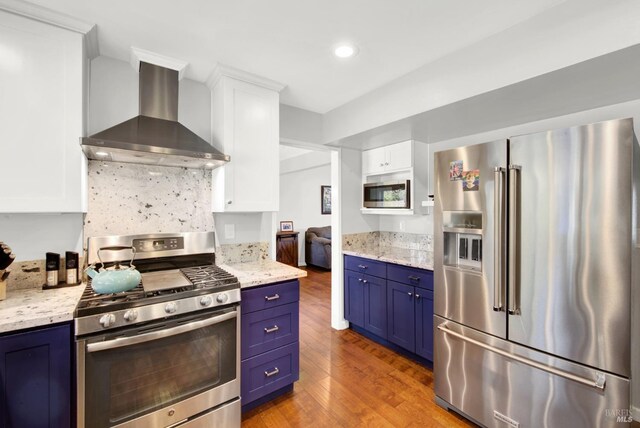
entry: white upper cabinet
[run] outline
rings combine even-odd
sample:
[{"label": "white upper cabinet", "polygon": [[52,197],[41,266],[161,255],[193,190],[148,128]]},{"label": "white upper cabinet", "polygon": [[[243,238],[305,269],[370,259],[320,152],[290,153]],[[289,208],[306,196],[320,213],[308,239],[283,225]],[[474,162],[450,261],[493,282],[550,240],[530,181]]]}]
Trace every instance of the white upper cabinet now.
[{"label": "white upper cabinet", "polygon": [[0,213],[86,212],[86,160],[80,147],[79,140],[84,134],[83,97],[85,57],[83,45],[83,34],[6,12],[0,11],[0,177],[3,191],[0,200]]},{"label": "white upper cabinet", "polygon": [[412,140],[374,149],[363,151],[362,155],[363,175],[367,175],[386,174],[386,173],[411,169],[413,164]]},{"label": "white upper cabinet", "polygon": [[212,143],[231,158],[229,163],[213,171],[213,212],[247,212],[278,211],[279,207],[279,92],[283,86],[277,83],[230,68],[219,66],[207,83],[212,91]]}]

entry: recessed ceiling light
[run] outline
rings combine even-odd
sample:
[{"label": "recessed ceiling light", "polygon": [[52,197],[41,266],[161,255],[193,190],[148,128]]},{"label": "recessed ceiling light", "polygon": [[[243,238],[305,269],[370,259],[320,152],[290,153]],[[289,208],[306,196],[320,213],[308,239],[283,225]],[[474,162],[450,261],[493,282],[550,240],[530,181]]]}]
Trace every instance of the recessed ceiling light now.
[{"label": "recessed ceiling light", "polygon": [[110,155],[107,152],[99,151],[95,153],[98,156],[102,156],[102,157]]},{"label": "recessed ceiling light", "polygon": [[205,166],[209,167],[213,167],[214,165],[213,163],[209,162],[205,164],[207,165]]},{"label": "recessed ceiling light", "polygon": [[357,52],[357,49],[352,45],[346,44],[342,44],[338,46],[337,46],[334,51],[335,56],[336,56],[340,58],[349,58],[355,56]]}]

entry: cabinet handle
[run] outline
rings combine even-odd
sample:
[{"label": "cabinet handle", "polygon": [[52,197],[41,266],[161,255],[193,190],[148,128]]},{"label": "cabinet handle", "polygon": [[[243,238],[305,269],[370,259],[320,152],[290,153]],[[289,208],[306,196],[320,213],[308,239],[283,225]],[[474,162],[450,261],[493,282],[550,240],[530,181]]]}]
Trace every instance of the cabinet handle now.
[{"label": "cabinet handle", "polygon": [[273,327],[269,328],[265,327],[264,330],[265,333],[271,333],[275,332],[279,330],[279,326],[275,325]]},{"label": "cabinet handle", "polygon": [[232,201],[230,200],[226,203],[229,205],[233,204],[232,203]]},{"label": "cabinet handle", "polygon": [[364,280],[362,278],[358,278],[358,281],[361,282]]},{"label": "cabinet handle", "polygon": [[420,281],[420,277],[414,276],[410,276],[412,275],[408,276],[408,279],[412,281],[416,281],[418,282]]},{"label": "cabinet handle", "polygon": [[367,266],[365,265],[360,264],[359,266],[358,264],[358,268],[363,269],[367,269]]},{"label": "cabinet handle", "polygon": [[264,372],[265,376],[267,377],[271,377],[278,374],[279,372],[279,370],[276,366],[271,372],[267,371]]},{"label": "cabinet handle", "polygon": [[422,297],[418,294],[415,294],[416,301],[417,300],[418,300]]},{"label": "cabinet handle", "polygon": [[388,166],[390,164],[387,162],[384,164]]},{"label": "cabinet handle", "polygon": [[275,295],[271,296],[265,296],[265,300],[267,301],[271,301],[276,300],[280,298],[279,294],[276,293]]},{"label": "cabinet handle", "polygon": [[382,167],[385,165],[382,163],[381,162],[379,166]]},{"label": "cabinet handle", "polygon": [[368,284],[368,280],[364,279],[366,280],[361,281],[366,284],[367,282]]},{"label": "cabinet handle", "polygon": [[413,296],[413,293],[411,292],[409,292],[407,293],[409,297]]}]

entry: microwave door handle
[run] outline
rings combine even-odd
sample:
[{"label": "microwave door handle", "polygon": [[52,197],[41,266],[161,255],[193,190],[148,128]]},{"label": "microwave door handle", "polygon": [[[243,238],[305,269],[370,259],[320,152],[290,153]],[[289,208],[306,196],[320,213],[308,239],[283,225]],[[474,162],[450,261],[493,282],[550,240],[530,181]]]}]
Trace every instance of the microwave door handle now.
[{"label": "microwave door handle", "polygon": [[237,311],[235,310],[224,314],[210,318],[170,328],[129,337],[122,337],[107,341],[87,344],[87,352],[95,352],[129,346],[172,336],[196,330],[205,327],[220,323],[233,318],[237,318]]},{"label": "microwave door handle", "polygon": [[494,294],[493,311],[504,311],[503,303],[505,276],[505,264],[503,259],[504,255],[504,246],[503,242],[504,236],[504,224],[505,220],[503,215],[504,205],[504,177],[506,169],[502,167],[495,167],[494,170],[494,259]]},{"label": "microwave door handle", "polygon": [[509,264],[508,293],[509,291],[508,301],[508,313],[511,315],[519,315],[520,311],[518,307],[518,286],[519,274],[518,270],[519,233],[520,217],[519,213],[520,181],[520,173],[521,167],[518,165],[509,165],[509,172],[510,176],[509,183],[510,188],[509,203]]}]

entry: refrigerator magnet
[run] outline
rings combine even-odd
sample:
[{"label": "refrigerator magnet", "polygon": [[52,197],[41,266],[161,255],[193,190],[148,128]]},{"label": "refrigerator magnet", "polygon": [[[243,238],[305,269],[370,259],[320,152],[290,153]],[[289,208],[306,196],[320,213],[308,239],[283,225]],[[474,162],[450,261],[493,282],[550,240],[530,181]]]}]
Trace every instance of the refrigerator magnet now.
[{"label": "refrigerator magnet", "polygon": [[480,182],[480,173],[478,169],[475,170],[465,171],[462,174],[463,177],[462,182],[463,191],[478,191]]},{"label": "refrigerator magnet", "polygon": [[450,162],[449,175],[449,180],[452,181],[457,181],[462,180],[463,166],[463,161],[461,160],[458,160]]}]

